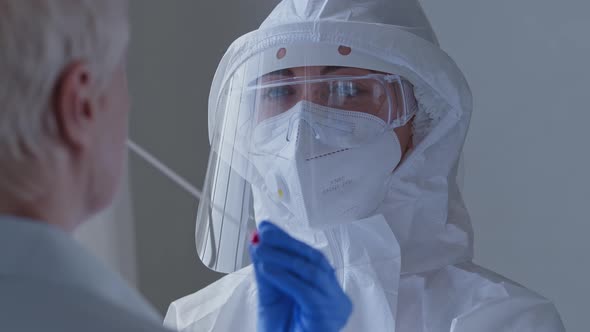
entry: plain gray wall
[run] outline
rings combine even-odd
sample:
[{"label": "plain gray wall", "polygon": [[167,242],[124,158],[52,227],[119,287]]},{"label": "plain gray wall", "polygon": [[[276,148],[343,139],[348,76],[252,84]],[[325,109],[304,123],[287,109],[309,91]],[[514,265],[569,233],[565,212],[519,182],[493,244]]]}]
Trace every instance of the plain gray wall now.
[{"label": "plain gray wall", "polygon": [[442,45],[464,71],[473,91],[475,104],[472,124],[464,152],[465,168],[464,194],[475,228],[476,261],[537,291],[555,301],[570,332],[588,331],[590,325],[588,303],[590,296],[590,240],[590,118],[590,35],[590,1],[584,0],[501,0],[489,1],[455,0],[450,1],[424,0],[423,5],[438,33]]},{"label": "plain gray wall", "polygon": [[[476,232],[476,261],[541,293],[556,302],[570,332],[585,332],[590,324],[586,307],[590,294],[589,233],[590,171],[590,111],[587,100],[590,93],[590,39],[587,34],[590,30],[590,1],[510,0],[482,1],[464,0],[423,0],[423,5],[438,35],[443,48],[453,57],[464,71],[473,90],[476,106],[465,152],[464,192]],[[134,103],[132,118],[132,137],[197,186],[203,183],[208,157],[207,120],[207,100],[212,76],[225,49],[239,35],[256,28],[277,1],[265,0],[188,1],[133,0],[131,9],[133,37],[130,53],[130,80]],[[196,291],[221,276],[200,265],[194,249],[194,224],[197,202],[140,160],[131,158],[132,187],[137,233],[139,279],[141,291],[164,312],[172,300]]]}]

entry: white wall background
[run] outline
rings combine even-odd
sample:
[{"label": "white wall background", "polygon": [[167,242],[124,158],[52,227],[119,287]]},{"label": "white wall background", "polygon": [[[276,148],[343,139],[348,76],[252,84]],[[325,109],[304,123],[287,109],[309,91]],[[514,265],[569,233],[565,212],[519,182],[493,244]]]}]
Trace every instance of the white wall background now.
[{"label": "white wall background", "polygon": [[445,1],[423,0],[423,5],[437,31],[442,45],[458,63],[465,73],[475,95],[475,111],[465,150],[465,198],[473,219],[476,237],[476,261],[539,292],[555,301],[569,331],[587,331],[590,324],[588,306],[590,295],[590,242],[588,236],[590,228],[590,106],[588,99],[590,88],[590,2],[585,0],[552,1],[548,0],[491,1],[455,0]]},{"label": "white wall background", "polygon": [[[423,5],[437,32],[443,48],[458,62],[472,86],[476,106],[465,152],[465,197],[473,218],[476,235],[476,261],[537,291],[556,301],[569,332],[585,332],[590,323],[586,302],[590,299],[590,240],[590,174],[590,109],[588,99],[590,95],[590,2],[586,0],[446,0],[422,0]],[[205,175],[208,150],[206,118],[209,87],[216,66],[227,46],[238,36],[256,27],[277,1],[265,0],[186,1],[134,0],[132,4],[133,41],[130,58],[131,86],[135,101],[131,136],[199,187]],[[209,271],[200,264],[194,250],[194,222],[196,202],[139,160],[131,159],[133,200],[137,227],[139,281],[141,289],[163,312],[172,300],[200,289],[220,276]]]},{"label": "white wall background", "polygon": [[551,1],[546,0],[494,1],[440,1],[428,0],[423,3],[443,46],[465,71],[475,97],[475,112],[465,151],[465,198],[472,215],[476,236],[476,261],[543,294],[556,302],[569,331],[588,331],[589,322],[587,304],[590,297],[590,240],[590,146],[590,106],[588,99],[590,88],[590,2],[581,0]]}]

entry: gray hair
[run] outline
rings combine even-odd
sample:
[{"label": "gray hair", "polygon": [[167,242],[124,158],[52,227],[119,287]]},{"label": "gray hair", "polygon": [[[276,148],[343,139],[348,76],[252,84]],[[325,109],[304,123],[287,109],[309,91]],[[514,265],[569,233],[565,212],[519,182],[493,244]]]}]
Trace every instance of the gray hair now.
[{"label": "gray hair", "polygon": [[52,100],[59,77],[68,65],[75,61],[83,61],[88,65],[100,84],[105,84],[123,58],[129,36],[127,17],[127,1],[121,0],[0,0],[0,190],[20,195],[22,199],[32,199],[41,189],[32,179],[39,171],[40,161],[49,162],[52,156],[48,145],[57,132],[57,125],[52,114]]}]

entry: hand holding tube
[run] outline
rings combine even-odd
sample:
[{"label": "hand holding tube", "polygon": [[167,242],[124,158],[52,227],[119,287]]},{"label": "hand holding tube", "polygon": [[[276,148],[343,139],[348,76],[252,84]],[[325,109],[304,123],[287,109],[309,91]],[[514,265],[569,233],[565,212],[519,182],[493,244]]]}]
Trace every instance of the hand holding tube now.
[{"label": "hand holding tube", "polygon": [[259,291],[258,328],[260,332],[292,331],[323,332],[340,331],[345,325],[352,312],[352,303],[340,286],[335,274],[334,270],[321,252],[293,238],[276,226],[268,222],[263,222],[259,227],[259,233],[254,236],[250,250]]}]

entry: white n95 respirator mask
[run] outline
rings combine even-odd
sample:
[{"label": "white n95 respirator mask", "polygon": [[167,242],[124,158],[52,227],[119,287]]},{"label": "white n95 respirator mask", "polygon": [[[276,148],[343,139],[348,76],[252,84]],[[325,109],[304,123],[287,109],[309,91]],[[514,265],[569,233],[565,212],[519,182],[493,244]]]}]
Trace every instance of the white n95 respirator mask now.
[{"label": "white n95 respirator mask", "polygon": [[[308,227],[319,228],[369,217],[384,199],[392,172],[401,160],[402,154],[399,140],[393,130],[383,130],[387,125],[381,118],[368,114],[334,109],[302,101],[287,112],[263,121],[254,129],[253,140],[258,146],[252,150],[251,161],[264,179],[260,192],[263,204],[276,204],[288,210],[294,217],[294,221]],[[366,141],[366,133],[380,133]],[[277,209],[262,206],[264,210],[271,211]],[[280,224],[281,220],[272,220]]]}]

